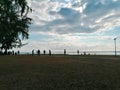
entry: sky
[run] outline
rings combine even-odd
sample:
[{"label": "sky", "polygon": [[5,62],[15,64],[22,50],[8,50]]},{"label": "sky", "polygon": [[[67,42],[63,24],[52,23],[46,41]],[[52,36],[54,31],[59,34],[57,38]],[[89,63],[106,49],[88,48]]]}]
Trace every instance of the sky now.
[{"label": "sky", "polygon": [[120,0],[26,0],[28,1],[28,5],[33,9],[33,12],[28,15],[33,19],[31,26],[30,24],[29,33],[29,38],[28,40],[24,40],[23,43],[29,43],[18,50],[24,51],[39,50],[37,49],[44,50],[50,50],[48,49],[55,50],[61,50],[65,49],[70,50],[76,50],[78,49],[82,51],[113,51],[114,49],[114,41],[113,39],[117,37],[117,50],[120,51]]}]

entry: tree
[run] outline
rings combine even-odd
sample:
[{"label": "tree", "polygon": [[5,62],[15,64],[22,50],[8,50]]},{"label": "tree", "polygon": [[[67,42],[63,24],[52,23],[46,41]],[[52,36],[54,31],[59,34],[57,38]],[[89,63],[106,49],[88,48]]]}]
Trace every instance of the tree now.
[{"label": "tree", "polygon": [[32,19],[28,17],[28,13],[33,10],[28,6],[28,5],[26,0],[0,0],[0,46],[1,52],[3,49],[6,53],[7,51],[7,50],[21,45],[21,40],[26,39],[28,39],[29,34],[28,33],[29,30],[28,29]]}]

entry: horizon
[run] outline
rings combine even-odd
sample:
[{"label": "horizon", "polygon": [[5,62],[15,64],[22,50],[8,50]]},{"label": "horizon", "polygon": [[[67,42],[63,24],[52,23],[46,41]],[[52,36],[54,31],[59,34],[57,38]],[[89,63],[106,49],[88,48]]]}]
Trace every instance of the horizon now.
[{"label": "horizon", "polygon": [[[78,54],[78,51],[77,53],[78,50],[70,50],[66,50],[66,54],[69,55],[79,55],[77,54],[82,55],[84,55],[84,52],[87,54],[85,55],[115,55],[115,51],[82,51],[80,49]],[[51,50],[51,54],[54,55],[59,54],[63,54],[64,56],[64,50]],[[22,55],[23,53],[23,55],[26,54],[32,54],[32,51],[27,51],[23,52],[19,51],[20,53],[18,53]],[[44,55],[44,50],[41,50],[40,49],[40,54],[43,55]],[[46,52],[46,55],[49,55],[49,50],[45,50]],[[39,50],[34,50],[34,54],[38,54],[37,51]],[[119,54],[120,56],[120,51],[116,51],[118,56]],[[16,54],[18,51],[14,51]]]},{"label": "horizon", "polygon": [[118,37],[116,41],[117,43],[117,51],[120,51],[120,23],[120,1],[118,0],[68,0],[28,0],[29,7],[30,6],[33,10],[33,11],[29,16],[33,19],[32,23],[29,28],[30,32],[29,33],[30,35],[28,40],[24,40],[23,43],[28,43],[28,45],[26,45],[19,49],[12,49],[15,50],[19,50],[23,52],[26,51],[30,51],[34,49],[38,49],[47,50],[51,49],[56,50],[60,49],[58,50],[68,49],[75,50],[79,49],[85,51],[87,50],[92,51],[102,51],[100,50],[109,51],[114,51],[114,38]]}]

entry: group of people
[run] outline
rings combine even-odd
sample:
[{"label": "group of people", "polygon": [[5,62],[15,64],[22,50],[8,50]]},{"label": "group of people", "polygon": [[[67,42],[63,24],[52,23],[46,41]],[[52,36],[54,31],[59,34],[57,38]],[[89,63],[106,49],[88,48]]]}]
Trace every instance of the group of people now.
[{"label": "group of people", "polygon": [[20,53],[20,51],[19,50],[15,52],[14,50],[12,51],[4,52],[0,51],[0,55],[19,55]]},{"label": "group of people", "polygon": [[[41,53],[42,52],[38,49],[36,52],[37,55],[40,55]],[[32,55],[35,55],[35,50],[33,48],[32,52]],[[45,55],[46,54],[46,50],[43,50],[43,54]],[[51,50],[49,50],[49,55],[51,55]]]},{"label": "group of people", "polygon": [[[39,54],[43,55],[47,55],[45,54],[52,55],[52,51],[50,49],[46,54],[46,50],[41,51],[38,49],[39,50],[34,50],[33,48],[32,53],[32,55],[41,55]],[[0,50],[0,55],[20,55],[21,54],[19,50],[17,51],[11,50],[13,51],[3,52]],[[63,55],[67,55],[67,50],[65,48],[63,51]],[[76,53],[77,53],[78,56],[79,54],[80,56],[80,52],[78,49]],[[82,54],[81,55],[87,55],[86,52],[82,52],[84,53]],[[28,52],[27,54],[29,54]],[[87,54],[89,55],[91,54]]]},{"label": "group of people", "polygon": [[[43,50],[42,54],[41,52],[38,48],[38,50],[34,50],[33,48],[32,53],[32,55],[36,55],[34,54],[39,55],[41,54],[46,55],[46,50]],[[66,49],[64,49],[64,55],[68,54],[67,53]],[[49,50],[48,54],[51,55],[52,55],[51,50]],[[80,53],[78,49],[77,51],[77,55],[81,54]],[[85,51],[83,55],[86,55],[86,53]]]},{"label": "group of people", "polygon": [[[36,55],[34,54],[40,55],[41,53],[39,49],[36,51],[36,54],[34,48],[32,51],[32,55]],[[46,50],[43,50],[43,55],[47,54],[46,53]],[[50,49],[48,54],[51,55],[52,55],[51,51]],[[66,55],[66,49],[64,49],[64,55]]]}]

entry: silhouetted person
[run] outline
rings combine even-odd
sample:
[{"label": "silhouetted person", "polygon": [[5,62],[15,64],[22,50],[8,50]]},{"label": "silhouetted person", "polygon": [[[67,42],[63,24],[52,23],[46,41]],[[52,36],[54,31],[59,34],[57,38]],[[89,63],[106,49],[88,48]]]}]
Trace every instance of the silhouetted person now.
[{"label": "silhouetted person", "polygon": [[32,55],[34,55],[34,48],[32,51]]},{"label": "silhouetted person", "polygon": [[64,49],[64,55],[66,55],[66,49]]},{"label": "silhouetted person", "polygon": [[46,53],[45,49],[43,52],[44,56]]},{"label": "silhouetted person", "polygon": [[84,52],[84,55],[86,55],[86,52]]},{"label": "silhouetted person", "polygon": [[19,49],[17,53],[18,53],[19,56],[20,52]]},{"label": "silhouetted person", "polygon": [[79,55],[79,50],[77,50],[77,54]]},{"label": "silhouetted person", "polygon": [[51,50],[49,50],[49,55],[51,55]]},{"label": "silhouetted person", "polygon": [[14,55],[14,49],[12,52],[12,55]]},{"label": "silhouetted person", "polygon": [[0,55],[2,55],[2,51],[0,51]]},{"label": "silhouetted person", "polygon": [[17,55],[17,52],[15,52],[15,55]]},{"label": "silhouetted person", "polygon": [[4,55],[7,55],[8,53],[6,49],[4,52]]},{"label": "silhouetted person", "polygon": [[0,51],[0,55],[4,54],[2,52],[2,48]]},{"label": "silhouetted person", "polygon": [[11,55],[11,53],[12,52],[8,51],[8,55]]},{"label": "silhouetted person", "polygon": [[39,51],[38,49],[37,54],[40,55],[40,50]]}]

